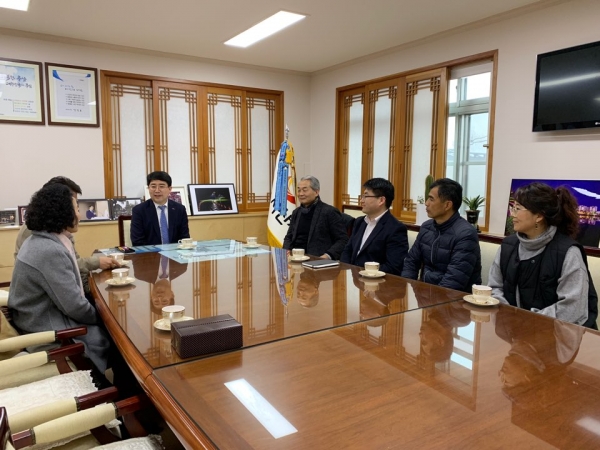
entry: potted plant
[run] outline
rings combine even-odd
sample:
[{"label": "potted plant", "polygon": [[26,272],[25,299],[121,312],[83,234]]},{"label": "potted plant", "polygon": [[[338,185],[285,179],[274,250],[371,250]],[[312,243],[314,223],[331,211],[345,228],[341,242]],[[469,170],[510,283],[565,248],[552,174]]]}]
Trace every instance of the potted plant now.
[{"label": "potted plant", "polygon": [[425,182],[425,188],[424,197],[417,197],[416,221],[416,225],[420,225],[428,219],[425,203],[429,194],[431,184],[435,181],[432,175],[427,175]]},{"label": "potted plant", "polygon": [[467,221],[479,230],[478,225],[478,220],[480,211],[479,209],[485,202],[485,198],[478,195],[479,196],[468,198],[470,197],[463,197],[463,202],[466,206]]}]

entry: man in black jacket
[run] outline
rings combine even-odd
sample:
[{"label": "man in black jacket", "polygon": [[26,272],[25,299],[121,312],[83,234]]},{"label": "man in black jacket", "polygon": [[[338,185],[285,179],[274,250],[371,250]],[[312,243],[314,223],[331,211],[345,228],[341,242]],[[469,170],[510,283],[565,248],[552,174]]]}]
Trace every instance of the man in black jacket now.
[{"label": "man in black jacket", "polygon": [[336,208],[321,201],[319,196],[320,186],[319,180],[312,176],[304,176],[298,186],[298,196],[301,206],[292,213],[288,230],[283,243],[283,248],[289,250],[301,247],[308,254],[328,259],[339,259],[348,239],[348,235],[341,214]]},{"label": "man in black jacket", "polygon": [[473,284],[481,284],[481,254],[478,239],[477,230],[458,214],[462,199],[462,186],[455,181],[445,178],[435,180],[432,184],[426,203],[427,213],[432,220],[425,221],[421,227],[416,240],[404,262],[402,276],[407,278],[418,279],[420,270],[420,280],[435,285],[466,292],[471,292]]}]

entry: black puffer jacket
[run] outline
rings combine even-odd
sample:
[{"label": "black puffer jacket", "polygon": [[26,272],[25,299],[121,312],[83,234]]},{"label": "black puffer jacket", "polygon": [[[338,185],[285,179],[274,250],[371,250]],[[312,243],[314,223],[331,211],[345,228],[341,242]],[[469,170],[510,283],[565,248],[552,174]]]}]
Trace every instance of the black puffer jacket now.
[{"label": "black puffer jacket", "polygon": [[456,212],[450,219],[440,225],[433,220],[429,220],[422,224],[416,240],[405,259],[402,277],[417,279],[422,266],[421,280],[428,283],[465,292],[471,292],[471,285],[481,283],[481,254],[476,230]]}]

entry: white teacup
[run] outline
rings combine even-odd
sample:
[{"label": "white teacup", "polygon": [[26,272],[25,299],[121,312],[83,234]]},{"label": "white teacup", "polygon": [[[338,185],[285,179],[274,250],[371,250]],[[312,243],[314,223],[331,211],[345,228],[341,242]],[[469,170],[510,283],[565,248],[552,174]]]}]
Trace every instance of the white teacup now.
[{"label": "white teacup", "polygon": [[127,268],[118,268],[112,270],[112,277],[115,283],[118,284],[122,284],[126,282],[129,274],[129,269]]},{"label": "white teacup", "polygon": [[366,262],[364,266],[366,272],[371,275],[376,275],[379,271],[380,264],[377,262]]},{"label": "white teacup", "polygon": [[176,322],[182,320],[184,316],[185,312],[185,307],[180,305],[170,305],[162,308],[162,318],[170,322]]},{"label": "white teacup", "polygon": [[488,286],[482,285],[474,285],[476,284],[472,285],[472,294],[475,296],[491,296],[492,292],[492,288]]},{"label": "white teacup", "polygon": [[122,265],[124,261],[124,254],[122,253],[111,253],[109,256],[116,260],[120,265]]},{"label": "white teacup", "polygon": [[257,245],[257,237],[247,237],[246,239],[246,243],[249,245],[253,246]]},{"label": "white teacup", "polygon": [[292,259],[302,259],[305,255],[305,250],[300,248],[296,248],[298,249],[292,249]]},{"label": "white teacup", "polygon": [[194,245],[193,243],[193,239],[191,238],[183,238],[185,239],[180,239],[178,242],[181,246],[186,247],[190,247]]}]

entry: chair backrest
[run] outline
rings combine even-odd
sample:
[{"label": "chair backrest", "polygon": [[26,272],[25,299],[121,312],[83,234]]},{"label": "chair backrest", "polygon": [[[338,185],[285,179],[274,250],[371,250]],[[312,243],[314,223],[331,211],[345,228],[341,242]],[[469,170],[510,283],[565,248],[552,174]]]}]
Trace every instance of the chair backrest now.
[{"label": "chair backrest", "polygon": [[131,215],[120,215],[118,218],[119,242],[119,246],[125,246],[129,247],[132,246],[131,238],[130,237]]}]

